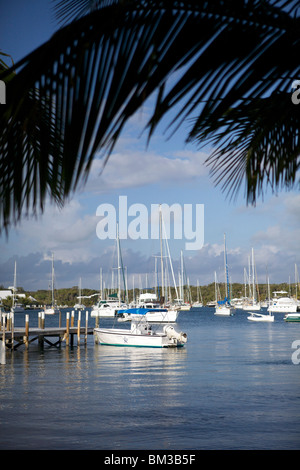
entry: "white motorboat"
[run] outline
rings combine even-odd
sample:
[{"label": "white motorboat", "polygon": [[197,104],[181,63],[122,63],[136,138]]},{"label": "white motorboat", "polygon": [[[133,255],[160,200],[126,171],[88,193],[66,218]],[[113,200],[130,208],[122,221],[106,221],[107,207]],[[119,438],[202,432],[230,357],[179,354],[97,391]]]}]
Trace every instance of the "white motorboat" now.
[{"label": "white motorboat", "polygon": [[144,317],[149,323],[172,323],[176,322],[178,314],[178,310],[170,310],[166,308],[151,308],[142,307],[138,308],[134,308],[122,310],[119,310],[119,321],[127,321],[138,320]]},{"label": "white motorboat", "polygon": [[261,314],[253,312],[249,312],[250,314],[251,315],[247,317],[248,320],[258,322],[274,322],[274,315],[270,314]]},{"label": "white motorboat", "polygon": [[119,309],[124,309],[128,308],[126,304],[117,300],[113,300],[107,299],[109,300],[99,300],[96,305],[93,306],[91,313],[91,317],[114,317],[117,313]]},{"label": "white motorboat", "polygon": [[140,318],[140,315],[144,315],[147,321],[156,323],[161,322],[165,323],[176,322],[179,312],[176,308],[172,309],[165,306],[165,307],[158,303],[156,294],[148,293],[144,293],[139,296],[138,302],[136,308],[121,311],[121,319],[130,321],[131,319]]},{"label": "white motorboat", "polygon": [[297,303],[294,299],[284,295],[288,293],[286,291],[276,291],[272,293],[276,296],[272,299],[268,308],[268,311],[276,312],[289,313],[296,313],[297,311]]},{"label": "white motorboat", "polygon": [[151,325],[143,318],[139,321],[131,321],[131,329],[119,328],[95,328],[94,330],[95,342],[104,345],[134,347],[151,347],[155,348],[182,347],[187,341],[187,335],[182,332],[178,332],[170,325],[165,325],[160,333],[153,330]]}]

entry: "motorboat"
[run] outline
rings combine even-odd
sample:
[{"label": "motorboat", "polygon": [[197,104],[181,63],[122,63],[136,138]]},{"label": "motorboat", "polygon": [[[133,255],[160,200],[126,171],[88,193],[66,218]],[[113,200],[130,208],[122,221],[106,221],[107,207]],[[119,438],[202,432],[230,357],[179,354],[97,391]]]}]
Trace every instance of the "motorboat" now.
[{"label": "motorboat", "polygon": [[155,308],[140,307],[136,308],[131,308],[123,310],[118,310],[118,321],[127,321],[138,320],[143,317],[150,323],[172,323],[176,322],[178,314],[178,310],[170,310],[166,308],[159,308],[161,307]]},{"label": "motorboat", "polygon": [[162,306],[157,300],[156,294],[144,293],[139,296],[138,302],[135,308],[126,309],[121,309],[118,314],[120,321],[131,321],[132,319],[139,318],[143,315],[148,322],[157,323],[163,322],[164,323],[171,323],[176,322],[179,314],[178,310]]},{"label": "motorboat", "polygon": [[287,313],[284,317],[284,321],[289,322],[300,322],[300,312],[296,313]]},{"label": "motorboat", "polygon": [[293,298],[286,296],[287,292],[285,291],[274,291],[273,294],[274,294],[274,298],[272,299],[268,308],[268,311],[276,312],[289,313],[296,313],[297,311],[297,302]]},{"label": "motorboat", "polygon": [[274,315],[271,314],[271,312],[268,314],[262,314],[253,312],[249,312],[250,314],[251,315],[247,317],[248,320],[258,322],[274,322]]},{"label": "motorboat", "polygon": [[186,333],[176,331],[172,325],[164,325],[162,331],[158,332],[151,326],[144,317],[136,321],[131,321],[130,329],[122,328],[95,328],[94,330],[95,342],[102,345],[134,347],[151,347],[156,348],[183,347],[187,341],[187,337]]},{"label": "motorboat", "polygon": [[91,313],[91,317],[113,317],[118,314],[118,310],[127,308],[126,304],[116,299],[112,300],[108,299],[106,300],[99,300],[96,305],[93,306]]}]

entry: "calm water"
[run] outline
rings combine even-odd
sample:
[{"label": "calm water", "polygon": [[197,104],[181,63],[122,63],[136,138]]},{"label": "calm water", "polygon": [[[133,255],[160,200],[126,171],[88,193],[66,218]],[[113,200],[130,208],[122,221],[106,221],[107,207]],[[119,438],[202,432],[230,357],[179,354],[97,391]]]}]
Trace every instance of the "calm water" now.
[{"label": "calm water", "polygon": [[[75,338],[73,348],[63,345],[60,349],[46,346],[40,352],[36,342],[31,344],[28,351],[23,348],[7,354],[6,365],[0,365],[0,449],[107,449],[122,450],[133,449],[190,450],[213,449],[300,449],[300,366],[292,363],[292,342],[300,339],[300,324],[284,323],[282,314],[275,314],[274,324],[254,323],[247,321],[247,313],[238,311],[234,317],[222,318],[213,315],[213,309],[204,308],[197,311],[181,312],[177,327],[188,334],[188,342],[185,348],[177,350],[164,350],[114,347],[95,345],[90,335],[87,344],[78,346]],[[19,313],[14,326],[24,325],[24,315]],[[57,318],[46,317],[46,325],[58,324]],[[36,312],[30,312],[30,325],[34,326],[37,316]],[[112,320],[104,319],[101,324],[109,325]]]}]

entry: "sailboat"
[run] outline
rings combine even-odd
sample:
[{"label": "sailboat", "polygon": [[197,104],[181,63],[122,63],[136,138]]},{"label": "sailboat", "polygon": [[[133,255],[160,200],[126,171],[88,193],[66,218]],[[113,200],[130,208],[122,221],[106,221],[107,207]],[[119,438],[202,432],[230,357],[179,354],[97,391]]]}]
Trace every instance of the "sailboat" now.
[{"label": "sailboat", "polygon": [[[253,312],[248,312],[251,313],[250,316],[247,317],[248,320],[258,322],[274,322],[274,316],[271,311],[270,309],[268,314],[264,314]],[[270,295],[269,276],[268,278],[268,291],[269,303],[270,301]]]},{"label": "sailboat", "polygon": [[45,314],[49,315],[58,314],[59,312],[59,310],[56,304],[56,302],[54,298],[54,255],[52,252],[52,260],[51,279],[51,305],[49,306],[45,306],[44,311]]},{"label": "sailboat", "polygon": [[[193,302],[192,304],[192,308],[198,308],[203,307],[203,303],[201,291],[199,284],[199,282],[197,279],[197,301]],[[200,293],[201,300],[200,302],[199,295],[199,291]]]},{"label": "sailboat", "polygon": [[81,277],[79,280],[79,296],[77,297],[79,300],[79,302],[74,305],[74,309],[77,310],[81,310],[86,308],[84,304],[81,303],[82,296],[81,293]]},{"label": "sailboat", "polygon": [[25,311],[23,306],[19,303],[17,303],[16,296],[17,287],[16,282],[16,262],[15,260],[14,271],[14,279],[13,292],[12,305],[11,312],[16,313],[22,313]]},{"label": "sailboat", "polygon": [[[126,328],[104,328],[98,327],[94,329],[95,342],[104,345],[119,346],[142,347],[153,347],[157,348],[174,347],[181,347],[187,342],[187,334],[180,332],[179,333],[170,325],[164,325],[162,332],[156,332],[148,322],[145,314],[142,314],[131,320],[131,324],[130,329]],[[118,247],[118,270],[119,274],[118,278],[119,292],[119,300],[120,298],[120,251]],[[118,223],[117,226],[117,245],[119,248],[119,238]],[[127,309],[138,313],[137,310],[144,310],[146,314],[146,309]]]},{"label": "sailboat", "polygon": [[[136,307],[119,311],[120,315],[119,320],[123,321],[139,320],[143,315],[147,321],[151,323],[171,323],[176,322],[179,314],[179,309],[175,308],[170,308],[164,305],[162,301],[164,301],[164,274],[163,251],[162,243],[163,223],[161,205],[159,209],[160,233],[160,243],[161,253],[160,257],[161,261],[161,289],[162,293],[161,298],[161,302],[158,301],[156,294],[145,293],[140,295]],[[168,255],[171,268],[173,275],[173,269],[168,245],[167,244],[168,251]],[[175,291],[177,292],[176,284],[175,286]]]},{"label": "sailboat", "polygon": [[235,312],[235,311],[234,307],[230,304],[230,295],[228,275],[227,255],[226,250],[226,237],[224,233],[224,260],[225,282],[225,296],[224,300],[218,300],[217,291],[217,285],[216,272],[215,275],[215,280],[216,298],[216,302],[215,315],[224,316],[233,316]]},{"label": "sailboat", "polygon": [[259,311],[261,311],[261,306],[259,301],[258,303],[255,295],[256,287],[255,289],[256,271],[254,259],[254,251],[252,247],[252,293],[251,290],[251,281],[250,262],[250,258],[249,261],[249,297],[246,301],[242,307],[243,310]]}]

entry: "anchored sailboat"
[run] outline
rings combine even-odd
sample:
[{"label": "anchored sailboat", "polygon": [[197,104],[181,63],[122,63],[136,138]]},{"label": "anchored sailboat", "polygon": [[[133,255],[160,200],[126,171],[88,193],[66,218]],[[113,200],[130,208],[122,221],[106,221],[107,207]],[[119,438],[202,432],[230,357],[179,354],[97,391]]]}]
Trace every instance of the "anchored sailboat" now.
[{"label": "anchored sailboat", "polygon": [[[226,252],[226,237],[224,233],[224,260],[225,282],[225,296],[224,300],[218,300],[217,291],[217,287],[216,290],[216,304],[215,315],[226,316],[230,316],[234,315],[235,311],[230,302],[230,293],[228,275],[227,253]],[[215,274],[215,286],[217,286],[216,273]]]},{"label": "anchored sailboat", "polygon": [[50,315],[56,314],[59,313],[59,310],[56,304],[56,302],[54,298],[54,255],[52,252],[52,260],[51,279],[51,305],[49,306],[45,306],[44,311],[45,314]]}]

